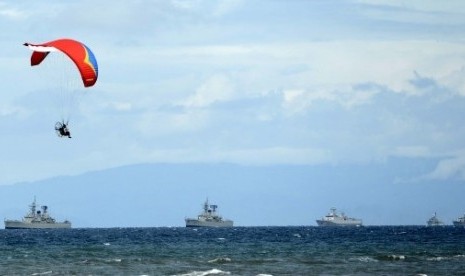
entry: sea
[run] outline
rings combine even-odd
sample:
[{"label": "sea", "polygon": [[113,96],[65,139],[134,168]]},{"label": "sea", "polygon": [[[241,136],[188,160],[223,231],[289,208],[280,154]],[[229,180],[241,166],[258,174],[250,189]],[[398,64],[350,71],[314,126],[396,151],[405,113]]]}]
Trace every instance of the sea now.
[{"label": "sea", "polygon": [[286,227],[185,228],[181,227],[133,228],[98,228],[35,230],[0,230],[0,275],[167,275],[190,276],[219,275],[414,275],[465,275],[465,229],[450,226],[440,227],[405,226],[368,226],[353,228],[332,228],[301,226]]}]

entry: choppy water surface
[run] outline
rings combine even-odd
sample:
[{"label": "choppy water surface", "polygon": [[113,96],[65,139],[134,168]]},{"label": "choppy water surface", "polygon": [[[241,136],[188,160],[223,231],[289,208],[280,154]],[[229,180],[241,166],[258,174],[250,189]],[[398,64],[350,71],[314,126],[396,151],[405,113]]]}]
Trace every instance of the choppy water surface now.
[{"label": "choppy water surface", "polygon": [[160,228],[131,228],[48,230],[0,230],[0,275],[188,275],[416,275],[420,274],[433,275],[456,275],[465,273],[465,229],[450,227],[429,228],[425,227],[364,227],[349,229],[309,227],[239,227],[224,229]]}]

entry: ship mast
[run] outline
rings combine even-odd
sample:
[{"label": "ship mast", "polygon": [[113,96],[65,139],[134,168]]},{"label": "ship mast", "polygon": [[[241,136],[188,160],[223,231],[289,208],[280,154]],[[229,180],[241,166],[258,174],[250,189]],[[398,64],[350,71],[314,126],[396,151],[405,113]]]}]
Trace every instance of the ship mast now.
[{"label": "ship mast", "polygon": [[36,196],[34,196],[34,200],[32,204],[30,206],[31,213],[30,214],[31,217],[35,217],[36,211]]}]

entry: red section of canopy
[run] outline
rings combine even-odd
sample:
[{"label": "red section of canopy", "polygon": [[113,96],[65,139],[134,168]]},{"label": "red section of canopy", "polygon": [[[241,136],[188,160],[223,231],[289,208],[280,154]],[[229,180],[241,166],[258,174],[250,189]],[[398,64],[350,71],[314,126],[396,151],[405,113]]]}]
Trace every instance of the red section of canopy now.
[{"label": "red section of canopy", "polygon": [[[82,43],[78,41],[70,39],[60,39],[40,44],[35,44],[25,43],[24,46],[34,46],[53,47],[67,55],[74,63],[79,71],[81,75],[82,80],[85,87],[89,87],[94,85],[96,83],[98,75],[98,69],[96,61],[94,56],[90,49]],[[50,52],[33,51],[31,58],[31,66],[39,65],[47,56]]]}]

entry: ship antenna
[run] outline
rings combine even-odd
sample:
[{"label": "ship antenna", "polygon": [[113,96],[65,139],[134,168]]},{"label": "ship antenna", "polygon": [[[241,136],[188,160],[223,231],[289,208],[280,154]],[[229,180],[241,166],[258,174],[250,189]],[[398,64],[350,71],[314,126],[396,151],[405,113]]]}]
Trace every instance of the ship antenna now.
[{"label": "ship antenna", "polygon": [[31,213],[34,215],[35,215],[36,207],[36,196],[34,196],[34,200],[32,204],[30,205],[31,209]]},{"label": "ship antenna", "polygon": [[207,212],[208,210],[208,196],[204,204],[204,211]]}]

